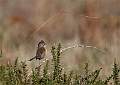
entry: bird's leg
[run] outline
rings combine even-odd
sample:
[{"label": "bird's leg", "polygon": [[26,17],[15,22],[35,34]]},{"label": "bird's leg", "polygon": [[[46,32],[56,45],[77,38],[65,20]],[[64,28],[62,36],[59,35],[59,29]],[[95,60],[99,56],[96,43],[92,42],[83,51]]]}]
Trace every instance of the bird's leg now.
[{"label": "bird's leg", "polygon": [[41,64],[40,63],[40,59],[39,62],[39,67]]}]

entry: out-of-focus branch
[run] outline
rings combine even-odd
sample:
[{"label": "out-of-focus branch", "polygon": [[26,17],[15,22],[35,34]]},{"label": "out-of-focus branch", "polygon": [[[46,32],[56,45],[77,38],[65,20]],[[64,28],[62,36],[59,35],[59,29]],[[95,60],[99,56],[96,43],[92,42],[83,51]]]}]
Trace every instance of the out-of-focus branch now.
[{"label": "out-of-focus branch", "polygon": [[[90,19],[99,19],[103,17],[92,16],[88,16],[83,14],[79,14],[78,16],[83,17]],[[64,14],[73,14],[73,12],[69,11],[63,11]]]},{"label": "out-of-focus branch", "polygon": [[53,21],[57,21],[55,20],[61,15],[62,11],[60,11],[54,15],[50,17],[44,22],[41,24],[35,27],[37,27],[37,29],[31,34],[33,35],[40,30],[45,26]]},{"label": "out-of-focus branch", "polygon": [[[68,11],[70,12],[63,10],[61,10],[55,14],[47,19],[46,21],[41,24],[37,26],[36,25],[37,29],[31,34],[31,36],[38,32],[40,30],[45,26],[50,23],[53,23],[55,21],[57,21],[55,20],[61,18],[58,16],[61,16],[67,14],[72,14],[73,12]],[[100,17],[88,16],[81,14],[78,16],[87,18],[92,19],[100,19]]]}]

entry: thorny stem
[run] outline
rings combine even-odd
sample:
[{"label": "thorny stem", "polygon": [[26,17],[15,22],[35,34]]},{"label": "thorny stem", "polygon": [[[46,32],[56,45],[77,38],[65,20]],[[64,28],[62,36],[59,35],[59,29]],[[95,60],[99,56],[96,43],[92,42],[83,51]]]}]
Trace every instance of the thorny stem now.
[{"label": "thorny stem", "polygon": [[[74,45],[63,49],[61,49],[60,53],[62,53],[70,49],[82,47],[80,48],[92,48],[97,50],[103,53],[105,53],[105,51],[103,51],[103,50],[93,46],[88,45],[76,44],[78,45]],[[48,60],[50,60],[46,58],[43,62],[42,60],[43,63],[47,61]]]},{"label": "thorny stem", "polygon": [[76,45],[62,49],[61,52],[62,53],[70,49],[75,48],[81,47],[82,48],[92,48],[97,50],[103,53],[106,53],[104,51],[98,48],[93,46],[85,45],[77,44],[79,45]]}]

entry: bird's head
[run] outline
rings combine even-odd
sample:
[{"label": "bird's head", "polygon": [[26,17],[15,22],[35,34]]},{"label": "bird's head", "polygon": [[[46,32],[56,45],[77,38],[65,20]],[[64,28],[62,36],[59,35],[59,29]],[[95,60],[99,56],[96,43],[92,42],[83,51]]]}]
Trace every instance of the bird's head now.
[{"label": "bird's head", "polygon": [[38,44],[38,49],[40,47],[44,47],[46,45],[45,41],[41,40]]}]

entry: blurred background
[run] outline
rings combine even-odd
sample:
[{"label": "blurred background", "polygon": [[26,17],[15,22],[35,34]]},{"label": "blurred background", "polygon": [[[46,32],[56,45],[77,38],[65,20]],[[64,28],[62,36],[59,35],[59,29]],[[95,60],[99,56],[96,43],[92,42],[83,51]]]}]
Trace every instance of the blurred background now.
[{"label": "blurred background", "polygon": [[99,48],[100,49],[104,51],[104,53],[92,48],[77,48],[71,49],[65,52],[61,55],[62,57],[62,62],[65,67],[69,69],[79,68],[79,66],[87,62],[91,64],[92,68],[93,66],[95,67],[99,66],[105,69],[103,71],[107,73],[111,67],[115,58],[118,62],[119,60],[120,54],[119,49],[120,51],[120,44],[119,46],[120,40],[120,1],[118,0],[0,0],[0,49],[2,50],[3,56],[0,60],[0,64],[5,64],[9,61],[10,62],[14,61],[17,56],[20,60],[25,61],[26,61],[35,55],[36,49],[38,42],[42,39],[46,41],[47,43],[47,55],[45,56],[49,57],[50,50],[52,45],[55,45],[60,42],[62,44],[62,48],[65,48],[80,43],[78,44],[88,45]]}]

